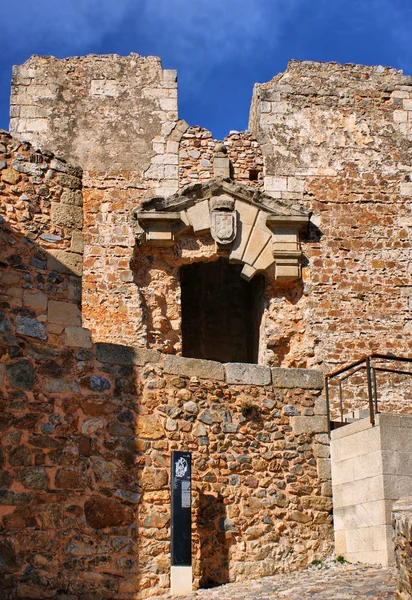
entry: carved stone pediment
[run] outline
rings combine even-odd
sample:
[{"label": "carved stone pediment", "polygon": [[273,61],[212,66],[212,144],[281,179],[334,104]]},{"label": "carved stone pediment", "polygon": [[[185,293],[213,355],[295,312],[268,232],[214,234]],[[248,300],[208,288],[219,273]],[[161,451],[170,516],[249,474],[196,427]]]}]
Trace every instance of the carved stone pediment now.
[{"label": "carved stone pediment", "polygon": [[296,206],[291,207],[288,203],[274,198],[242,184],[236,184],[229,179],[216,178],[204,183],[199,183],[185,188],[177,194],[167,198],[154,198],[143,202],[141,206],[133,211],[133,220],[138,242],[164,246],[173,245],[177,237],[191,228],[195,235],[209,230],[218,247],[229,250],[229,261],[244,263],[242,276],[250,280],[255,273],[264,271],[275,263],[275,275],[278,280],[298,279],[301,275],[301,254],[299,232],[308,226],[310,213]]}]

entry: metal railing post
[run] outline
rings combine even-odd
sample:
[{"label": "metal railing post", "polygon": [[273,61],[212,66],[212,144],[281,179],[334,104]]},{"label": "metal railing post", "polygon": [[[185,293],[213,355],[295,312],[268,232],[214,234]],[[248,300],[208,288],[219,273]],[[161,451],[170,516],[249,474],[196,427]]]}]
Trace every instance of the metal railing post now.
[{"label": "metal railing post", "polygon": [[368,356],[366,359],[367,382],[368,390],[368,396],[370,416],[370,422],[373,426],[375,425],[374,406],[373,400],[372,377],[371,358]]},{"label": "metal railing post", "polygon": [[374,405],[375,413],[376,415],[379,411],[378,410],[378,401],[377,382],[376,369],[374,368],[372,368],[373,378],[373,383],[374,401]]},{"label": "metal railing post", "polygon": [[344,422],[343,405],[342,385],[342,384],[341,380],[340,382],[339,380],[339,394],[340,408],[341,420],[342,424]]},{"label": "metal railing post", "polygon": [[328,433],[330,436],[331,431],[330,426],[331,426],[330,419],[330,415],[329,394],[329,377],[325,375],[325,392],[326,400],[327,420]]}]

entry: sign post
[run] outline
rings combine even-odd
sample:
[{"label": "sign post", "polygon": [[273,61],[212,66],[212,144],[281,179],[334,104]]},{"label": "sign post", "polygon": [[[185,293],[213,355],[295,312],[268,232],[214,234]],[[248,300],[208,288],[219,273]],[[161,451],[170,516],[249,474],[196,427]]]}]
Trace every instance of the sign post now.
[{"label": "sign post", "polygon": [[191,452],[185,452],[173,451],[171,458],[171,594],[184,594],[192,591],[192,570],[191,525]]}]

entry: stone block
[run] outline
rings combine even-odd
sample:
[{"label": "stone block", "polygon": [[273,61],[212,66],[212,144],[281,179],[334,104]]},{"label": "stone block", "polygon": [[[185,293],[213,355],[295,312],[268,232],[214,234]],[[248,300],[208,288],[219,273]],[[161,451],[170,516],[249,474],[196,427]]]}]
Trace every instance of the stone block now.
[{"label": "stone block", "polygon": [[223,365],[214,361],[190,358],[168,355],[163,357],[163,365],[165,373],[182,376],[195,377],[206,379],[213,379],[223,381],[225,380],[225,371]]},{"label": "stone block", "polygon": [[25,359],[21,359],[6,366],[6,373],[11,387],[26,390],[32,389],[35,384],[36,379],[34,370],[29,360]]},{"label": "stone block", "polygon": [[15,324],[16,332],[20,334],[44,340],[48,338],[45,332],[45,325],[36,319],[19,315],[15,318]]},{"label": "stone block", "polygon": [[330,459],[322,458],[318,458],[316,462],[317,462],[317,471],[319,479],[324,481],[326,480],[330,480],[331,478],[331,463]]},{"label": "stone block", "polygon": [[47,270],[54,271],[60,273],[81,276],[83,269],[83,259],[82,255],[73,252],[69,252],[62,250],[48,250],[47,257]]},{"label": "stone block", "polygon": [[177,113],[177,99],[171,98],[159,98],[159,102],[161,110],[170,111],[176,111]]},{"label": "stone block", "polygon": [[321,371],[309,369],[291,369],[274,367],[272,370],[272,382],[274,387],[289,389],[293,388],[310,389],[323,389],[324,381],[323,373]]},{"label": "stone block", "polygon": [[153,415],[139,415],[137,419],[136,426],[136,435],[143,439],[159,439],[163,437],[165,433],[164,427],[161,421],[158,416],[151,414]]},{"label": "stone block", "polygon": [[338,485],[344,483],[350,482],[354,480],[354,458],[349,458],[346,460],[336,461],[332,449],[331,453],[332,467],[332,477],[334,485]]},{"label": "stone block", "polygon": [[384,500],[384,491],[383,480],[381,476],[374,476],[362,480],[352,481],[336,485],[333,481],[333,490],[334,506],[338,508],[346,506],[350,506],[373,501]]},{"label": "stone block", "polygon": [[48,298],[47,295],[41,292],[32,292],[25,290],[23,294],[23,301],[25,306],[32,309],[36,310],[45,311],[47,307]]},{"label": "stone block", "polygon": [[11,185],[15,185],[20,181],[21,177],[21,175],[15,170],[11,168],[7,169],[3,169],[1,173],[1,180],[5,183],[7,183]]},{"label": "stone block", "polygon": [[256,260],[270,240],[271,240],[272,236],[271,232],[267,229],[265,230],[262,228],[254,226],[253,228],[244,253],[242,260],[249,265],[253,265]]},{"label": "stone block", "polygon": [[52,202],[51,205],[51,218],[53,225],[58,226],[72,228],[77,229],[81,229],[83,224],[83,213],[81,207],[67,204]]},{"label": "stone block", "polygon": [[326,416],[296,416],[291,418],[292,425],[295,435],[305,434],[320,433],[324,433],[328,431],[328,424]]},{"label": "stone block", "polygon": [[45,390],[50,393],[79,393],[79,388],[76,382],[70,379],[64,379],[62,378],[58,379],[52,378],[50,379],[46,379],[44,383]]},{"label": "stone block", "polygon": [[280,177],[266,176],[264,179],[264,183],[265,191],[269,192],[280,191],[287,191],[287,177]]},{"label": "stone block", "polygon": [[72,303],[65,302],[59,301],[50,301],[48,307],[48,319],[50,323],[57,323],[65,325],[81,326],[81,312],[76,304]]},{"label": "stone block", "polygon": [[226,373],[226,381],[230,384],[248,384],[261,386],[262,385],[271,385],[271,377],[270,368],[266,366],[244,363],[228,363],[224,365]]},{"label": "stone block", "polygon": [[383,469],[382,457],[381,452],[381,448],[372,452],[372,448],[371,451],[357,456],[353,459],[354,463],[354,471],[353,469],[354,480],[358,480],[376,476],[378,475],[382,475]]},{"label": "stone block", "polygon": [[81,286],[82,282],[80,277],[74,276],[70,276],[68,284],[68,295],[69,299],[74,301],[80,304],[82,299],[82,291]]},{"label": "stone block", "polygon": [[[357,458],[364,454],[368,454],[377,451],[381,451],[381,439],[379,429],[371,427],[363,431],[335,439],[333,436],[334,431],[332,432],[331,451],[334,461],[346,460],[350,458]],[[341,428],[342,430],[358,424],[354,423]]]},{"label": "stone block", "polygon": [[78,231],[74,231],[72,234],[71,241],[71,246],[70,248],[71,252],[79,254],[83,254],[84,250],[84,236],[82,232]]},{"label": "stone block", "polygon": [[273,254],[273,252],[271,240],[268,240],[268,242],[263,250],[253,264],[253,268],[258,272],[264,271],[270,267],[275,261]]},{"label": "stone block", "polygon": [[412,196],[412,183],[401,183],[400,186],[400,192],[401,196],[405,196],[408,197]]},{"label": "stone block", "polygon": [[73,205],[81,207],[83,204],[83,198],[81,190],[71,190],[65,189],[62,194],[59,201],[63,204]]},{"label": "stone block", "polygon": [[226,156],[215,156],[213,160],[213,171],[214,177],[219,177],[226,178],[230,177],[230,159]]},{"label": "stone block", "polygon": [[322,396],[320,396],[315,400],[314,413],[316,415],[322,415],[326,416],[327,414],[327,405],[326,398]]},{"label": "stone block", "polygon": [[66,340],[66,346],[71,347],[88,348],[92,348],[92,343],[91,334],[90,330],[85,328],[74,326],[69,326],[65,328]]},{"label": "stone block", "polygon": [[210,229],[210,219],[209,204],[208,200],[205,200],[191,207],[187,211],[187,215],[195,233],[203,232]]},{"label": "stone block", "polygon": [[393,114],[393,118],[394,122],[398,123],[405,122],[408,120],[407,112],[403,110],[394,110]]},{"label": "stone block", "polygon": [[304,185],[305,183],[303,179],[299,179],[292,177],[288,177],[287,180],[287,190],[292,192],[296,192],[300,194],[303,194],[304,189]]},{"label": "stone block", "polygon": [[120,93],[121,89],[117,80],[113,79],[98,79],[90,81],[90,95],[96,97],[100,98],[109,97],[118,97]]},{"label": "stone block", "polygon": [[96,357],[99,362],[118,365],[127,366],[137,365],[142,366],[147,363],[156,363],[160,361],[161,355],[158,351],[142,348],[129,347],[121,345],[108,343],[96,343]]}]

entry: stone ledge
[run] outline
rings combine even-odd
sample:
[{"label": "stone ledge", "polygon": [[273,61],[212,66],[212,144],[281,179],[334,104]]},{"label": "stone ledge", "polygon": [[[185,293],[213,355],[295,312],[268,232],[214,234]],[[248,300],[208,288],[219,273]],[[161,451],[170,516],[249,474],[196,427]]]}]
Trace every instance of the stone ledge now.
[{"label": "stone ledge", "polygon": [[142,348],[130,347],[117,344],[99,342],[95,344],[96,350],[96,358],[99,362],[125,366],[137,365],[142,366],[148,363],[155,363],[160,361],[161,355],[158,351]]},{"label": "stone ledge", "polygon": [[412,496],[406,496],[408,497],[403,497],[392,505],[392,513],[397,513],[406,512],[410,513],[410,517],[412,520]]},{"label": "stone ledge", "polygon": [[321,371],[309,369],[292,369],[276,367],[271,368],[272,376],[272,381],[273,387],[292,389],[290,388],[313,389],[323,389],[324,385],[324,376]]},{"label": "stone ledge", "polygon": [[227,383],[232,384],[249,384],[262,386],[271,384],[271,373],[270,368],[266,366],[246,363],[227,363],[225,366]]},{"label": "stone ledge", "polygon": [[222,364],[214,361],[200,359],[181,357],[172,355],[168,355],[163,358],[163,367],[165,372],[169,374],[201,378],[202,379],[213,379],[221,381],[225,381],[225,371]]},{"label": "stone ledge", "polygon": [[296,435],[304,434],[321,433],[328,433],[328,422],[326,416],[296,416],[292,418],[292,424],[293,430]]}]

